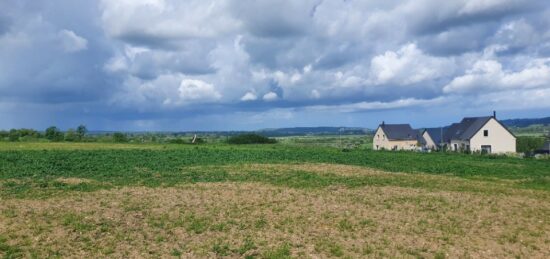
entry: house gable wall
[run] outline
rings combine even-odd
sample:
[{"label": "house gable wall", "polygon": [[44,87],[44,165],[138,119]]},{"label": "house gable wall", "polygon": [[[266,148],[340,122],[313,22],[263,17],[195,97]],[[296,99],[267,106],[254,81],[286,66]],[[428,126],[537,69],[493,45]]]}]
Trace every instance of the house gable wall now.
[{"label": "house gable wall", "polygon": [[373,138],[373,150],[389,149],[389,141],[385,133],[380,126],[378,128]]},{"label": "house gable wall", "polygon": [[[473,151],[481,151],[481,145],[491,145],[491,153],[507,153],[516,152],[516,138],[505,128],[498,122],[493,118],[491,118],[470,140],[470,149]],[[488,129],[488,137],[484,136],[484,131]]]},{"label": "house gable wall", "polygon": [[436,143],[433,140],[430,135],[427,131],[425,131],[422,136],[426,142],[425,147],[425,148],[432,149],[436,149],[437,147]]}]

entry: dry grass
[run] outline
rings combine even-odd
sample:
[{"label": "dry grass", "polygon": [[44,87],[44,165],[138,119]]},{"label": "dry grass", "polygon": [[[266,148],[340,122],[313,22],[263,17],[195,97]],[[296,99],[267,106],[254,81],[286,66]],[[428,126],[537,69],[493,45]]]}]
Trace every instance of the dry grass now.
[{"label": "dry grass", "polygon": [[[86,258],[93,257],[217,257],[249,257],[284,258],[288,256],[308,258],[345,257],[361,258],[365,257],[490,258],[508,258],[513,257],[550,258],[550,194],[542,191],[512,190],[506,193],[496,192],[482,192],[438,191],[422,188],[407,188],[395,186],[351,188],[336,186],[318,189],[296,189],[256,183],[202,183],[165,188],[128,187],[94,192],[72,192],[68,195],[41,200],[8,199],[0,202],[0,255],[14,255],[44,257],[53,256]],[[236,173],[258,170],[267,171],[307,171],[321,174],[368,175],[375,177],[416,177],[442,185],[473,185],[477,188],[506,188],[507,182],[490,183],[439,176],[400,174],[390,174],[375,170],[346,166],[319,164],[298,165],[249,165],[238,167],[225,167]],[[82,179],[58,179],[70,183],[80,183]]]},{"label": "dry grass", "polygon": [[57,181],[65,184],[72,185],[76,185],[84,183],[92,183],[93,181],[89,179],[79,178],[58,178]]}]

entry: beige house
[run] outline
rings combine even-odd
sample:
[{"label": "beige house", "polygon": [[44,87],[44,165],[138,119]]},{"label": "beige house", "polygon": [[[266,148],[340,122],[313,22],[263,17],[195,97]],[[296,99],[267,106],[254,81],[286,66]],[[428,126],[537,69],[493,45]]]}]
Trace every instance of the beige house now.
[{"label": "beige house", "polygon": [[424,148],[436,149],[445,145],[449,151],[465,151],[491,153],[511,153],[516,152],[516,137],[503,125],[497,120],[495,116],[464,118],[460,123],[456,123],[444,128],[439,128],[425,129],[422,134],[425,141]]},{"label": "beige house", "polygon": [[409,124],[386,124],[384,123],[380,124],[375,133],[373,140],[373,150],[413,150],[417,149],[419,145],[418,140],[420,136],[419,131],[413,130]]}]

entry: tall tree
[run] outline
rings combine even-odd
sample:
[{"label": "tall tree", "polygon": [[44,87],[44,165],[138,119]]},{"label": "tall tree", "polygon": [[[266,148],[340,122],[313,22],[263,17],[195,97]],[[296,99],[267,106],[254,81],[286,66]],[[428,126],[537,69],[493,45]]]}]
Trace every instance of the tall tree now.
[{"label": "tall tree", "polygon": [[77,133],[78,140],[82,140],[85,136],[88,131],[85,125],[79,125],[76,130],[76,135]]},{"label": "tall tree", "polygon": [[47,128],[45,132],[45,137],[51,141],[62,141],[63,139],[63,135],[61,131],[56,127],[54,126],[50,126],[52,127]]}]

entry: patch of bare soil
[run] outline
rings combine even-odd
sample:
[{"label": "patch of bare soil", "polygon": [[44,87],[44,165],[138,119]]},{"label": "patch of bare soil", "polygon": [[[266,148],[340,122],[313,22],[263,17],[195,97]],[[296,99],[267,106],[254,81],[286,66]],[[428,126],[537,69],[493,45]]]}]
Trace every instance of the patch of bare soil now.
[{"label": "patch of bare soil", "polygon": [[89,183],[93,182],[92,180],[83,178],[58,178],[56,181],[70,185],[76,185],[84,183]]},{"label": "patch of bare soil", "polygon": [[[47,200],[5,200],[0,203],[0,235],[10,247],[17,247],[24,256],[99,257],[162,257],[177,256],[190,258],[241,257],[247,256],[266,257],[288,253],[292,256],[310,258],[343,257],[439,257],[508,258],[513,257],[550,258],[550,200],[521,193],[510,195],[462,193],[397,187],[375,187],[355,188],[333,187],[317,190],[299,190],[253,183],[217,183],[188,185],[171,188],[126,188],[88,193],[73,193],[69,196],[52,198]],[[319,170],[325,170],[326,165],[317,165]],[[308,170],[317,170],[307,164]]]}]

